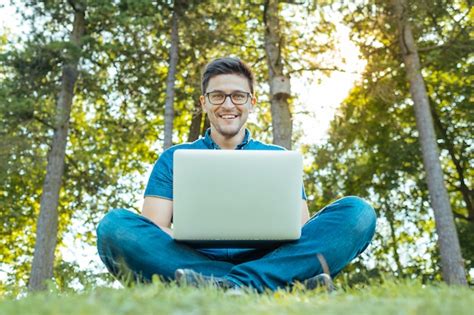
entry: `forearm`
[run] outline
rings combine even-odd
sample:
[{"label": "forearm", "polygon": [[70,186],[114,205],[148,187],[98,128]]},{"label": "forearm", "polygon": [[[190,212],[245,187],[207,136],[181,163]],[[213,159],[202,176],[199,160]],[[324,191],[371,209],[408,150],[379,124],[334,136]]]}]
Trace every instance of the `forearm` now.
[{"label": "forearm", "polygon": [[166,233],[172,237],[173,237],[172,228],[171,230],[170,225],[166,225],[162,222],[155,216],[153,212],[144,211],[143,210],[142,215],[151,221],[162,230]]}]

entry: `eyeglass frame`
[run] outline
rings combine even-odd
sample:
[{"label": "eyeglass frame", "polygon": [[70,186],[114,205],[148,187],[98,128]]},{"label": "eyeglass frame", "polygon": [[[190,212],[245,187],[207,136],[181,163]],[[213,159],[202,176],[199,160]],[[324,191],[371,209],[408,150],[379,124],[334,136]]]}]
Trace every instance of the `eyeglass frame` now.
[{"label": "eyeglass frame", "polygon": [[[239,106],[244,105],[250,100],[248,99],[252,97],[252,94],[249,92],[239,91],[235,91],[231,93],[227,94],[221,91],[212,91],[204,94],[204,95],[212,105],[216,106],[220,106],[225,103],[225,102],[228,96],[233,104]],[[210,96],[208,95],[212,93],[221,93],[225,95],[224,100],[220,103],[217,104],[212,102],[209,97]],[[247,99],[242,103],[236,104],[233,100],[231,95],[235,93],[244,93],[247,95]]]}]

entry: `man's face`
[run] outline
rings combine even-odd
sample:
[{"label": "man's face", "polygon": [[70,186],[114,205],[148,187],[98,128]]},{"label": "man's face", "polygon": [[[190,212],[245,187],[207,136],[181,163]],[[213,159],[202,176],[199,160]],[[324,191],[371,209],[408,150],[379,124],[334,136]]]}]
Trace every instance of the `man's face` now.
[{"label": "man's face", "polygon": [[[213,105],[207,96],[201,96],[200,101],[204,112],[207,113],[213,131],[215,131],[227,139],[229,139],[239,134],[248,119],[248,115],[252,110],[256,102],[255,97],[250,96],[245,104],[239,105],[235,105],[232,101],[230,97],[226,97],[224,103],[221,105]],[[205,93],[216,92],[222,92],[226,94],[230,94],[236,92],[241,92],[250,93],[250,87],[247,79],[243,76],[235,74],[225,74],[215,76],[210,79]]]}]

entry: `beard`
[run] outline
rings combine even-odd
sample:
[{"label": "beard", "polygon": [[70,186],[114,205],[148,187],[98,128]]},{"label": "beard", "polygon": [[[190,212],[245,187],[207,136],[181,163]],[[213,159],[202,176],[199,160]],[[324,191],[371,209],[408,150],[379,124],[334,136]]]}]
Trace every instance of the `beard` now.
[{"label": "beard", "polygon": [[222,136],[227,139],[233,138],[234,137],[239,134],[243,127],[243,123],[242,125],[236,126],[230,126],[214,125],[214,129]]}]

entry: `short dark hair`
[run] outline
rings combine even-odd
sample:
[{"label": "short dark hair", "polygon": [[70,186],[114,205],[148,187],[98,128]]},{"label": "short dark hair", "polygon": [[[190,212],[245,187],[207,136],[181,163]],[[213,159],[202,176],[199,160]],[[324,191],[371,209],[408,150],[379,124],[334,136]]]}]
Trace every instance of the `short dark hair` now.
[{"label": "short dark hair", "polygon": [[221,57],[213,60],[207,64],[204,70],[202,77],[201,85],[202,89],[202,94],[204,95],[206,91],[210,79],[215,76],[225,74],[236,74],[244,76],[248,81],[250,89],[252,95],[254,92],[254,76],[249,66],[242,61],[238,58],[234,57]]}]

